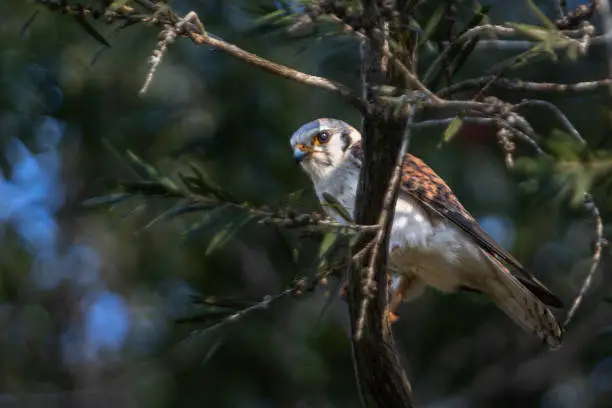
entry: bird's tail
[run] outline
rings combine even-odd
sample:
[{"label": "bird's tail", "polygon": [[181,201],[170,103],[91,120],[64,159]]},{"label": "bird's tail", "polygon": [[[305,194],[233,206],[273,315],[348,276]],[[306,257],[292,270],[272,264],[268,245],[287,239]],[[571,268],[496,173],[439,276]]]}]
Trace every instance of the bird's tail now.
[{"label": "bird's tail", "polygon": [[553,350],[560,346],[563,330],[555,317],[547,307],[515,277],[508,271],[506,267],[494,258],[489,257],[491,264],[491,269],[495,274],[481,283],[481,290],[487,294],[499,308],[503,311],[516,323],[528,332],[533,332]]}]

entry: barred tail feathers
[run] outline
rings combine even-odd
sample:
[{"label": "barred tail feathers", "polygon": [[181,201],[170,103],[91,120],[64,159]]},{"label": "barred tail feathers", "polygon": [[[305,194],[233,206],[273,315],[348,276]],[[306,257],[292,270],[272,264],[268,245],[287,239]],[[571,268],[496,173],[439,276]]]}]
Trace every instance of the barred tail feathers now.
[{"label": "barred tail feathers", "polygon": [[504,312],[517,324],[527,331],[535,334],[552,349],[560,347],[563,330],[555,317],[547,307],[497,260],[490,257],[492,276],[482,281],[479,289],[486,293],[498,307]]}]

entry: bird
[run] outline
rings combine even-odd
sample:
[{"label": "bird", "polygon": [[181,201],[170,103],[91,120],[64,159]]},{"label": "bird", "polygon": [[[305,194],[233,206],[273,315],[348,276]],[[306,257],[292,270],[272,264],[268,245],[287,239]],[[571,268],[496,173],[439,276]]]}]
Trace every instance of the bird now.
[{"label": "bird", "polygon": [[[389,314],[395,320],[395,312],[400,303],[413,301],[423,293],[426,287],[432,287],[444,293],[463,291],[479,292],[485,295],[521,328],[534,334],[552,350],[560,346],[564,330],[549,308],[563,308],[563,302],[522,265],[515,257],[493,240],[463,206],[447,184],[429,166],[416,156],[407,152],[402,163],[400,188],[389,237],[387,272],[391,279]],[[339,119],[319,118],[301,126],[290,136],[290,146],[295,160],[308,176],[325,213],[339,223],[346,224],[348,220],[327,204],[330,195],[352,215],[354,211],[360,171],[364,158],[361,134],[354,127]]]}]

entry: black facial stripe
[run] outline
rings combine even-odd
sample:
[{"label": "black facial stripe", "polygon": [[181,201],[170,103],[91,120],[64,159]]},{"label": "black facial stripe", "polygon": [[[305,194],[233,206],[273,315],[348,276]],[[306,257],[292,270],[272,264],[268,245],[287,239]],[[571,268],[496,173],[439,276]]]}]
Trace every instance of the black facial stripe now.
[{"label": "black facial stripe", "polygon": [[351,142],[350,131],[348,130],[343,130],[340,135],[342,144],[341,148],[343,152],[347,152],[346,151],[349,147]]},{"label": "black facial stripe", "polygon": [[362,163],[364,159],[364,154],[361,143],[360,141],[351,146],[351,152],[353,156],[357,160]]}]

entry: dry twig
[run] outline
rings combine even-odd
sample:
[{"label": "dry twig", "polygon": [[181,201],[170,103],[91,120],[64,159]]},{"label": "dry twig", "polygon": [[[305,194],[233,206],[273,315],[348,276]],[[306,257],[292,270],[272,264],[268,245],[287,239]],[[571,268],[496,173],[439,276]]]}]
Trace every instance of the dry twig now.
[{"label": "dry twig", "polygon": [[525,81],[517,79],[501,78],[496,78],[493,76],[487,76],[465,80],[440,90],[437,94],[442,97],[449,97],[457,93],[469,90],[478,89],[490,82],[493,87],[516,91],[537,92],[565,93],[570,92],[583,92],[592,91],[612,85],[612,79],[604,79],[593,81],[588,81],[570,84]]},{"label": "dry twig", "polygon": [[[316,286],[320,282],[327,278],[331,272],[326,271],[310,279],[306,278],[301,278],[296,281],[295,285],[275,295],[267,295],[259,302],[253,303],[237,311],[215,323],[205,328],[194,331],[185,341],[186,343],[195,337],[203,335],[227,325],[238,321],[255,311],[260,310],[267,310],[273,303],[290,296],[298,296],[304,293],[312,291]],[[205,304],[212,306],[224,307],[223,303],[207,302]],[[193,321],[193,318],[187,317],[176,321],[180,323]]]},{"label": "dry twig", "polygon": [[557,107],[553,104],[547,101],[539,100],[523,100],[518,104],[513,107],[513,110],[517,110],[527,106],[538,106],[543,107],[549,110],[558,118],[568,131],[575,140],[581,144],[586,145],[586,141],[584,139],[562,111]]},{"label": "dry twig", "polygon": [[579,292],[572,303],[572,305],[567,314],[564,324],[565,328],[569,324],[575,314],[591,284],[593,276],[599,265],[603,249],[608,244],[603,235],[603,223],[600,212],[592,197],[589,193],[585,193],[584,204],[585,209],[590,212],[595,222],[595,230],[596,238],[594,251],[592,257],[591,266],[587,275]]}]

